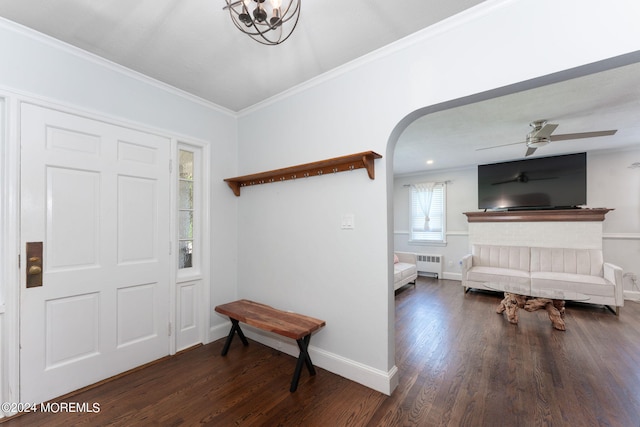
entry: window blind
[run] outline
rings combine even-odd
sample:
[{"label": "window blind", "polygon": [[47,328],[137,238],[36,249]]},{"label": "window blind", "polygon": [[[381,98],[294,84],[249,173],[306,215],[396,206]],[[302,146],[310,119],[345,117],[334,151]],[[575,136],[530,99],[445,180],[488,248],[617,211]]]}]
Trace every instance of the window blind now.
[{"label": "window blind", "polygon": [[411,190],[410,205],[410,241],[417,242],[444,242],[445,232],[446,204],[445,195],[447,186],[443,183],[423,183],[409,186]]}]

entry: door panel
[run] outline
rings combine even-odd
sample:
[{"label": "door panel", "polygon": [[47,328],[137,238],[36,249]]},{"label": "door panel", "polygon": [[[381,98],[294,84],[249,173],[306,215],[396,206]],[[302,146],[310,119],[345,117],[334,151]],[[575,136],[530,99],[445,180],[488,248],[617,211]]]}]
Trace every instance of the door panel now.
[{"label": "door panel", "polygon": [[45,257],[47,268],[50,272],[77,268],[98,267],[100,234],[99,232],[101,191],[100,186],[100,174],[93,171],[83,171],[65,168],[46,166],[46,180],[47,184],[46,195],[47,202],[46,209],[46,236]]},{"label": "door panel", "polygon": [[169,139],[160,136],[29,104],[22,104],[21,109],[21,239],[23,246],[28,242],[43,242],[42,270],[43,286],[27,289],[24,284],[26,272],[22,271],[21,298],[21,338],[20,380],[22,401],[39,402],[61,395],[169,354],[169,285],[171,258],[169,254],[170,208]]},{"label": "door panel", "polygon": [[99,293],[87,294],[49,300],[45,302],[46,321],[45,326],[46,353],[45,364],[45,371],[83,359],[99,355],[99,332],[98,328],[99,322]]},{"label": "door panel", "polygon": [[156,215],[157,203],[157,181],[149,179],[125,176],[119,176],[118,181],[118,260],[119,264],[135,262],[157,263],[157,236],[158,232]]},{"label": "door panel", "polygon": [[203,328],[201,319],[202,293],[202,280],[198,280],[177,284],[177,310],[178,314],[176,328],[176,344],[177,350],[182,350],[202,342],[201,333]]},{"label": "door panel", "polygon": [[150,340],[156,338],[159,334],[161,330],[166,333],[159,323],[161,319],[157,319],[155,308],[158,304],[157,291],[158,293],[158,283],[133,286],[118,289],[118,318],[117,316],[118,335],[117,344],[118,348],[137,343],[146,340]]}]

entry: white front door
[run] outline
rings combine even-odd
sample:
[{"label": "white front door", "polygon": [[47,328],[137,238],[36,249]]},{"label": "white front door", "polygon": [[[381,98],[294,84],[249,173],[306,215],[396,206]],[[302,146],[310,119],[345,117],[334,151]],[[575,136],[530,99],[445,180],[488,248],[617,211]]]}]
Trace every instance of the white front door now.
[{"label": "white front door", "polygon": [[[21,246],[20,385],[22,402],[41,402],[88,385],[169,354],[170,202],[170,139],[100,121],[25,103],[20,108],[21,172]],[[30,255],[31,263],[42,264],[42,286],[27,288],[28,260],[24,249],[28,242],[42,242],[42,257]]]}]

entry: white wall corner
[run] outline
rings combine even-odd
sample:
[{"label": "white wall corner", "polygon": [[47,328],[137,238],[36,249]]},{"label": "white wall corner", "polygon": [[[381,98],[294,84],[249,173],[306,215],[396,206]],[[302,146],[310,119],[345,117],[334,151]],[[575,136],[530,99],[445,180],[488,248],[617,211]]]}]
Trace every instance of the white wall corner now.
[{"label": "white wall corner", "polygon": [[207,336],[207,341],[203,344],[207,344],[228,336],[231,326],[231,322],[225,322],[214,326],[210,326]]}]

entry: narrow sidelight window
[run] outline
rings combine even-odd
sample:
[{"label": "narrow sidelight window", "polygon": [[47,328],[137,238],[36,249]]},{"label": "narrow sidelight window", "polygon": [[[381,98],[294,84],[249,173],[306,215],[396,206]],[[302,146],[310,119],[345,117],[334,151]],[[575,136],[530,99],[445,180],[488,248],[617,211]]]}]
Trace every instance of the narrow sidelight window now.
[{"label": "narrow sidelight window", "polygon": [[196,204],[195,197],[197,184],[195,180],[195,159],[194,152],[180,148],[179,153],[178,211],[178,240],[179,238],[178,263],[179,269],[192,268],[194,265],[195,235],[198,231],[195,226],[195,208]]}]

